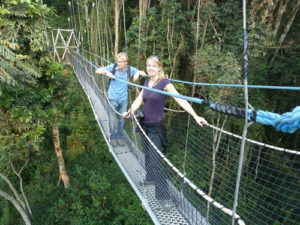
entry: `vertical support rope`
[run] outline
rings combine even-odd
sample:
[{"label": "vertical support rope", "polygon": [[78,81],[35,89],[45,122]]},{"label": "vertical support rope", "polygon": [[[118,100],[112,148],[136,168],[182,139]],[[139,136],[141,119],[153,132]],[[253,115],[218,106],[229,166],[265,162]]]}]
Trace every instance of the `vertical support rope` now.
[{"label": "vertical support rope", "polygon": [[81,25],[80,14],[80,10],[78,2],[78,0],[75,1],[77,1],[77,5],[78,17],[79,33],[78,33],[80,45],[82,46],[81,43],[83,42],[83,38],[81,30]]},{"label": "vertical support rope", "polygon": [[248,40],[246,26],[246,0],[243,0],[243,26],[244,42],[244,46],[243,61],[244,59],[243,68],[243,74],[244,90],[245,110],[245,122],[242,136],[240,152],[239,162],[237,174],[236,185],[235,190],[233,207],[232,212],[233,210],[232,217],[232,225],[236,224],[235,223],[236,210],[238,203],[239,188],[240,184],[242,166],[243,162],[245,146],[246,137],[248,128],[251,124],[252,123],[248,123],[248,115],[247,115],[249,103],[248,102],[248,93],[247,80],[248,64],[247,45]]},{"label": "vertical support rope", "polygon": [[[97,51],[101,52],[102,55],[102,42],[100,32],[100,28],[99,13],[99,4],[98,0],[96,0],[96,14],[97,20],[96,18],[97,34],[98,38],[99,46],[97,50]],[[100,64],[102,67],[102,63],[103,63],[101,59]]]},{"label": "vertical support rope", "polygon": [[123,8],[123,18],[124,28],[124,32],[125,44],[127,55],[128,53],[127,38],[126,30],[126,26],[125,13],[125,9],[124,0],[122,0]]},{"label": "vertical support rope", "polygon": [[105,27],[105,35],[106,53],[105,58],[108,59],[109,59],[109,45],[108,41],[109,37],[108,38],[109,34],[107,21],[108,19],[108,14],[107,16],[108,9],[107,4],[108,6],[108,1],[106,0],[104,4],[104,1],[102,1],[103,3],[103,8],[105,15],[104,25]]},{"label": "vertical support rope", "polygon": [[90,21],[89,17],[88,12],[87,0],[84,0],[84,8],[86,24],[85,30],[87,37],[87,43],[89,51],[91,51],[90,44],[90,40],[89,31],[88,26],[89,28],[89,19]]},{"label": "vertical support rope", "polygon": [[[196,77],[197,62],[196,61],[198,53],[198,47],[199,29],[199,25],[200,9],[201,3],[200,5],[201,0],[198,0],[197,20],[196,27],[197,25],[195,48],[196,48],[195,55],[195,65],[194,74],[193,83],[195,83]],[[182,185],[185,183],[186,172],[185,168],[186,160],[187,151],[188,139],[189,134],[190,120],[190,113],[188,116],[187,131],[186,135],[185,150],[184,154],[183,169],[184,176],[183,179],[184,183]],[[195,89],[195,85],[193,85],[192,92],[192,98],[194,95]]]},{"label": "vertical support rope", "polygon": [[141,29],[142,13],[142,9],[141,11],[142,5],[140,4],[142,4],[140,0],[139,3],[140,1],[139,8],[140,8],[139,12],[140,10],[139,15],[139,26],[138,41],[138,57],[137,68],[139,68],[139,60],[140,62],[139,58],[140,56],[141,40]]},{"label": "vertical support rope", "polygon": [[73,29],[74,27],[73,22],[72,11],[71,6],[72,8],[71,3],[71,1],[68,1],[68,3],[70,10],[70,28]]},{"label": "vertical support rope", "polygon": [[74,6],[74,2],[75,1],[71,0],[71,5],[73,14],[74,28],[75,33],[76,35],[77,28],[75,14]]}]

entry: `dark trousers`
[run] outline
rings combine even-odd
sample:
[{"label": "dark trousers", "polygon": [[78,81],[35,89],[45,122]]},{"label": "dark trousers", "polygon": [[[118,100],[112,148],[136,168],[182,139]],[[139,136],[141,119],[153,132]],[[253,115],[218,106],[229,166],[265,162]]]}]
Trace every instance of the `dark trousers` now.
[{"label": "dark trousers", "polygon": [[[161,200],[166,200],[170,198],[169,195],[167,179],[166,172],[163,165],[163,160],[150,143],[146,138],[146,137],[142,135],[143,141],[142,140],[145,156],[146,181],[155,181],[155,195],[156,199]],[[162,139],[161,135],[160,128],[157,123],[153,124],[147,124],[143,123],[143,128],[148,136],[157,148],[161,151],[162,147]]]}]

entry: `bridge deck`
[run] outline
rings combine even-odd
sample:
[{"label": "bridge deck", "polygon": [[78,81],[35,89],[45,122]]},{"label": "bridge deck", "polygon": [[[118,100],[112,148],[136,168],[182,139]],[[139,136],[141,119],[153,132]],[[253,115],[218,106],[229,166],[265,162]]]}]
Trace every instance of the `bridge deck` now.
[{"label": "bridge deck", "polygon": [[123,147],[118,146],[114,148],[109,144],[109,138],[108,117],[104,106],[100,100],[98,96],[91,96],[91,99],[93,99],[93,104],[95,107],[94,111],[96,114],[100,123],[105,134],[107,143],[114,156],[118,159],[118,164],[120,163],[130,178],[131,180],[130,184],[135,186],[134,190],[139,192],[138,196],[139,196],[141,200],[144,207],[147,205],[152,211],[152,212],[159,224],[164,225],[170,224],[175,225],[186,225],[190,224],[182,214],[177,208],[173,201],[172,205],[172,210],[169,212],[165,212],[162,207],[160,203],[155,199],[155,189],[154,185],[145,186],[140,184],[145,178],[145,169],[141,166],[144,159],[144,154],[141,152],[137,153],[138,157],[134,153],[130,147],[131,144],[129,138],[126,142],[125,146]]}]

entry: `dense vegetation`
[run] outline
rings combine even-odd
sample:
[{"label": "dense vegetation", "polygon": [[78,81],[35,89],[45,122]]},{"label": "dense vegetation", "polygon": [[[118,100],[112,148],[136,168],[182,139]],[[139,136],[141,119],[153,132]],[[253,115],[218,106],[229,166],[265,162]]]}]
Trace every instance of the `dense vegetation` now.
[{"label": "dense vegetation", "polygon": [[[114,31],[114,3],[121,0],[96,1],[86,0],[72,0],[73,8],[65,1],[44,1],[47,6],[38,1],[30,0],[6,0],[0,4],[0,178],[0,224],[22,224],[28,219],[33,224],[151,224],[151,221],[110,155],[95,121],[87,100],[71,70],[65,65],[54,61],[52,49],[48,44],[51,38],[50,31],[54,28],[76,27],[82,38],[82,49],[88,50],[113,60],[114,41],[117,37]],[[126,22],[120,15],[118,51],[129,49],[130,64],[144,69],[146,56],[154,54],[159,56],[163,61],[166,71],[172,78],[191,81],[218,83],[242,83],[242,4],[239,0],[217,0],[207,1],[185,0],[125,0]],[[300,62],[299,48],[300,44],[300,29],[299,1],[252,0],[248,2],[249,62],[249,84],[294,86],[300,86],[300,78],[299,74]],[[251,89],[249,93],[250,103],[257,109],[282,113],[292,110],[300,102],[299,92]],[[221,103],[243,107],[243,94],[241,90],[230,88],[210,88],[198,87],[193,91],[190,86],[177,85],[181,93],[192,95]],[[274,128],[255,124],[249,128],[249,136],[254,139],[280,146],[299,150],[300,143],[299,130],[293,134],[277,133]],[[64,158],[65,169],[58,172],[58,163],[62,163],[53,137],[53,132],[59,130],[60,144]],[[242,120],[229,118],[226,129],[239,134],[243,124]],[[194,106],[211,120],[219,116],[200,106]],[[124,38],[123,21],[126,26],[127,43]],[[14,193],[8,183],[14,186],[19,194]],[[15,210],[21,203],[23,210]],[[198,20],[198,38],[196,41]],[[66,176],[70,179],[69,187]],[[198,12],[198,1],[201,5]],[[20,201],[15,200],[20,196]]]}]

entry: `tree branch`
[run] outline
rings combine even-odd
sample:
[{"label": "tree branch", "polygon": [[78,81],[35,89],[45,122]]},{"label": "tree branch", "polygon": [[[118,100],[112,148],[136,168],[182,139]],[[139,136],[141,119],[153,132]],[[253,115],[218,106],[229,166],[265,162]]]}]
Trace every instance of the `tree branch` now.
[{"label": "tree branch", "polygon": [[22,217],[26,225],[31,225],[31,223],[26,213],[22,207],[16,199],[15,199],[7,193],[1,190],[0,191],[0,196],[1,196],[12,203],[17,210],[18,210]]},{"label": "tree branch", "polygon": [[20,198],[16,190],[12,184],[9,180],[4,174],[0,172],[0,177],[7,183],[11,190],[14,194],[16,198],[23,208],[24,209],[26,209],[25,204]]},{"label": "tree branch", "polygon": [[19,177],[20,183],[20,189],[22,194],[27,207],[27,209],[30,215],[32,215],[32,212],[28,202],[27,198],[23,189],[23,181],[21,175],[22,171],[28,163],[29,161],[28,157],[25,163],[21,168],[19,172],[16,172],[16,171],[11,161],[9,159],[9,164],[10,162],[11,167],[16,175]]}]

